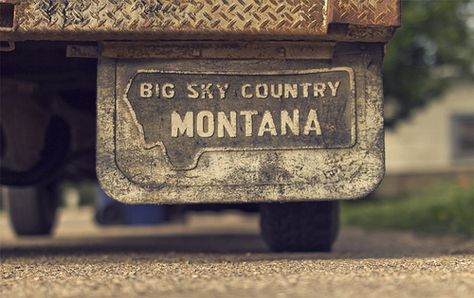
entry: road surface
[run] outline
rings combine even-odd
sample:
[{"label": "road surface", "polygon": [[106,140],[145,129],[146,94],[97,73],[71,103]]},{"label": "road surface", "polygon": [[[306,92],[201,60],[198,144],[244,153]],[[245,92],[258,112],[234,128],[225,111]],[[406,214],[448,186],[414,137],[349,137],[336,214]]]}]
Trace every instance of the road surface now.
[{"label": "road surface", "polygon": [[0,214],[1,272],[0,297],[365,297],[471,297],[474,292],[474,245],[472,241],[454,238],[424,237],[402,232],[367,232],[352,228],[343,228],[333,253],[309,253],[277,254],[268,252],[258,235],[258,220],[255,216],[236,213],[192,215],[188,219],[187,224],[176,224],[158,227],[120,227],[98,228],[92,224],[90,209],[63,211],[55,237],[51,239],[39,238],[15,239],[9,229],[5,213]]}]

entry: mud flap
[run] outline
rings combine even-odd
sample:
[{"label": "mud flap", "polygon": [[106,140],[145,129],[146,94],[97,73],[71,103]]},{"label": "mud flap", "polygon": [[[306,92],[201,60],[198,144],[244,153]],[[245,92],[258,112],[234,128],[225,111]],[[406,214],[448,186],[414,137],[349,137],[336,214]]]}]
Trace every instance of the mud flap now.
[{"label": "mud flap", "polygon": [[384,174],[383,117],[381,67],[383,52],[383,44],[346,43],[330,44],[321,42],[307,43],[303,52],[301,45],[297,42],[276,44],[284,55],[271,59],[262,57],[275,50],[275,43],[257,43],[252,46],[220,43],[200,44],[194,55],[191,49],[197,46],[181,43],[171,45],[106,43],[102,45],[98,68],[97,173],[103,188],[112,197],[126,203],[195,203],[256,202],[352,199],[365,196],[376,188]]}]

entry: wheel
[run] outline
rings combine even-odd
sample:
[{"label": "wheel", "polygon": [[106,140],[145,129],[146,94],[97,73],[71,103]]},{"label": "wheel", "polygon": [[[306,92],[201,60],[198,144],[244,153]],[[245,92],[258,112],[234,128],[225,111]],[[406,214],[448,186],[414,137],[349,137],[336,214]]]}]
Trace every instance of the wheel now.
[{"label": "wheel", "polygon": [[327,252],[331,250],[332,245],[336,239],[339,229],[339,206],[338,201],[321,201],[317,202],[303,202],[273,203],[261,204],[260,209],[261,216],[260,222],[262,237],[271,250],[276,251],[312,251]]},{"label": "wheel", "polygon": [[50,235],[56,219],[56,212],[59,202],[59,196],[55,185],[46,185],[48,186],[28,187],[8,187],[6,196],[8,209],[12,226],[16,234],[20,236],[33,235]]}]

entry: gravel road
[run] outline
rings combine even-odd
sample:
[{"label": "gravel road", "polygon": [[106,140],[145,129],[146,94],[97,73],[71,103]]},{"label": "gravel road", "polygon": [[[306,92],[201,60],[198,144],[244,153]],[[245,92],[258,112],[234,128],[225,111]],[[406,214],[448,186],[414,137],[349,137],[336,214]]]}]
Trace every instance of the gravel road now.
[{"label": "gravel road", "polygon": [[358,229],[343,228],[333,253],[313,253],[277,254],[268,252],[258,235],[258,222],[255,216],[234,213],[193,215],[189,217],[186,225],[179,224],[157,227],[118,227],[98,228],[92,224],[90,209],[64,211],[54,238],[35,238],[15,239],[9,229],[5,213],[0,214],[1,272],[0,297],[9,297],[317,297],[471,297],[474,292],[474,242],[466,240],[446,237],[422,237],[410,233],[392,232],[366,232]]}]

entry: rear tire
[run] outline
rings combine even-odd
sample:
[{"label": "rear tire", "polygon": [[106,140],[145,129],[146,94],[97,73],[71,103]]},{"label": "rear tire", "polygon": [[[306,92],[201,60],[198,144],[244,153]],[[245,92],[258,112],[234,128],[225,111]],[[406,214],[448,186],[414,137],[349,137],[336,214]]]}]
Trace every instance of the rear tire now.
[{"label": "rear tire", "polygon": [[41,235],[50,235],[56,219],[56,212],[59,202],[59,196],[55,185],[46,185],[48,186],[28,187],[9,187],[7,190],[7,204],[10,217],[10,221],[15,232],[18,236]]},{"label": "rear tire", "polygon": [[327,252],[331,250],[333,244],[337,237],[339,229],[339,201],[320,201],[318,202],[302,202],[272,203],[262,204],[260,208],[261,217],[260,222],[262,237],[271,250],[276,251],[288,251],[292,252],[301,251]]}]

